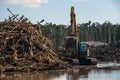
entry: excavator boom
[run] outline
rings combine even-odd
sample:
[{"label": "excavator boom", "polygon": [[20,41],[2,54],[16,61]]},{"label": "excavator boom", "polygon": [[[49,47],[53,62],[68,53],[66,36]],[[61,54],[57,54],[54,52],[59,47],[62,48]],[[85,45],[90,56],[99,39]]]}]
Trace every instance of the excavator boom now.
[{"label": "excavator boom", "polygon": [[74,7],[71,7],[71,19],[70,23],[71,21],[72,32],[73,36],[78,38],[78,31],[76,23],[76,17],[74,16],[76,16],[74,12]]}]

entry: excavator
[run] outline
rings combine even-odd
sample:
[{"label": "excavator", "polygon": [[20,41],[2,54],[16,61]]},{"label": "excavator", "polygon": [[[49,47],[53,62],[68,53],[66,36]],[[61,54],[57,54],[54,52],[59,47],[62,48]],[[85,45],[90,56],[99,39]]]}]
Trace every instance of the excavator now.
[{"label": "excavator", "polygon": [[76,24],[76,17],[74,16],[76,16],[74,12],[74,8],[72,5],[71,10],[70,18],[71,16],[71,22],[70,20],[71,26],[70,26],[72,30],[72,31],[69,36],[68,35],[65,39],[65,48],[66,46],[65,51],[65,55],[64,60],[67,61],[72,64],[79,65],[88,65],[97,64],[97,62],[96,58],[94,58],[90,57],[89,49],[89,45],[85,42],[79,42],[78,28]]}]

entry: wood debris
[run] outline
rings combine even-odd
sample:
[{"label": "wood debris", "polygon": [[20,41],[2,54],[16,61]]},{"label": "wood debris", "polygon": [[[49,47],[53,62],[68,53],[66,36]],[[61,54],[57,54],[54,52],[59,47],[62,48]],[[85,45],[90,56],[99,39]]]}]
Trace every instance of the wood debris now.
[{"label": "wood debris", "polygon": [[59,59],[56,53],[53,51],[52,46],[52,42],[47,38],[44,36],[43,36],[41,31],[39,27],[39,26],[33,24],[27,21],[29,20],[23,16],[16,20],[13,18],[11,19],[10,17],[9,19],[2,22],[0,22],[0,65],[4,67],[0,67],[0,70],[3,71],[27,71],[38,70],[51,69],[55,69],[64,68],[66,67],[66,63],[65,63],[60,60]]},{"label": "wood debris", "polygon": [[120,41],[116,41],[116,42],[108,44],[109,45],[103,45],[95,47],[92,47],[91,49],[91,53],[95,55],[94,56],[98,59],[96,60],[103,61],[111,61],[120,62]]}]

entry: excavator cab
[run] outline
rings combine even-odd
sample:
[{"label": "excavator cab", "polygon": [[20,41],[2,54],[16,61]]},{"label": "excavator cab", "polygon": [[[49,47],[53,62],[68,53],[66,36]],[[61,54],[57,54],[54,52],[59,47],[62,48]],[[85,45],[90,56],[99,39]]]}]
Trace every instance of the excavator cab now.
[{"label": "excavator cab", "polygon": [[89,45],[85,42],[80,42],[82,43],[78,43],[78,47],[79,59],[78,57],[79,61],[79,64],[86,65],[93,65],[97,64],[97,62],[96,58],[90,57],[89,49]]}]

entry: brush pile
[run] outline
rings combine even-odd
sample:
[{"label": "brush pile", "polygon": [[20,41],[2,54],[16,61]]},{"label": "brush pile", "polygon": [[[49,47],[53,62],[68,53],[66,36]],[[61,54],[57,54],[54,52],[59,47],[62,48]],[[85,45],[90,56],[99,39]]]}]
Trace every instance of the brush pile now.
[{"label": "brush pile", "polygon": [[120,62],[120,41],[116,41],[118,42],[111,43],[107,45],[104,45],[91,48],[92,53],[93,53],[98,60],[103,61],[115,61]]},{"label": "brush pile", "polygon": [[51,41],[47,38],[43,36],[39,26],[33,24],[29,22],[28,21],[26,17],[25,19],[22,15],[22,17],[16,20],[11,19],[11,18],[2,22],[0,22],[0,67],[1,65],[0,70],[1,70],[20,71],[27,71],[36,70],[53,69],[64,68],[66,67],[66,63],[65,63],[60,60],[59,59],[57,55],[53,50]]}]

